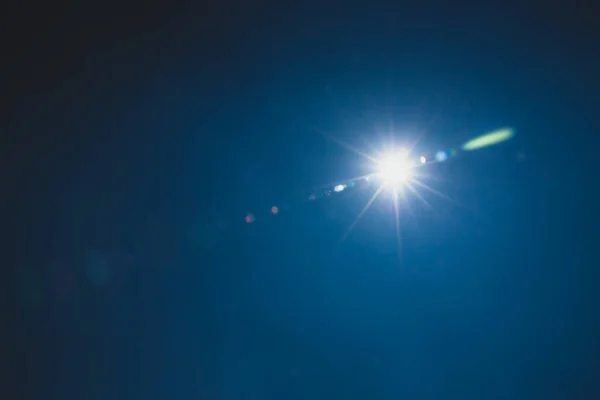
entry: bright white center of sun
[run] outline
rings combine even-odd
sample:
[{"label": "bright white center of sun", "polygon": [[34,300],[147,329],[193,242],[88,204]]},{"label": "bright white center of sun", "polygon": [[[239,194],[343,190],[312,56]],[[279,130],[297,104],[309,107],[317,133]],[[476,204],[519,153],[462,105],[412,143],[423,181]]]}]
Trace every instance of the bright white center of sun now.
[{"label": "bright white center of sun", "polygon": [[408,155],[404,152],[403,152],[388,156],[381,161],[379,173],[386,184],[392,184],[405,183],[410,179],[411,167]]}]

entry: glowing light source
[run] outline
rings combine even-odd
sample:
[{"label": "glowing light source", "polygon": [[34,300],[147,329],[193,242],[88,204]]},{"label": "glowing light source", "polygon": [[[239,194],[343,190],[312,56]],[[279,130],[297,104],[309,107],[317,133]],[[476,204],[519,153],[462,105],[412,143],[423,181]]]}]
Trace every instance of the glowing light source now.
[{"label": "glowing light source", "polygon": [[386,184],[406,183],[410,179],[411,171],[411,164],[407,152],[403,151],[401,152],[395,153],[384,158],[379,165],[380,169],[379,170],[380,175]]},{"label": "glowing light source", "polygon": [[[367,160],[371,168],[368,174],[347,179],[341,184],[332,184],[323,185],[320,190],[307,196],[310,201],[331,196],[335,193],[349,189],[355,186],[367,189],[373,189],[372,195],[341,237],[340,241],[344,240],[378,197],[385,191],[389,192],[387,197],[393,198],[396,227],[396,235],[399,257],[401,252],[400,231],[400,213],[401,201],[411,194],[419,198],[426,207],[433,208],[421,194],[419,190],[424,189],[445,199],[454,202],[452,199],[421,181],[422,177],[428,177],[422,171],[421,167],[432,162],[443,162],[457,155],[457,149],[453,148],[412,159],[411,152],[404,149],[397,151],[389,151],[394,147],[382,148],[384,157],[380,157],[382,151],[374,151],[374,154],[369,154],[324,133],[320,132],[326,137]],[[515,135],[515,130],[511,128],[502,128],[477,137],[468,141],[458,148],[458,152],[469,151],[487,147],[509,140]],[[272,215],[288,209],[284,204],[279,208],[274,205],[271,209]],[[245,217],[245,223],[252,224],[255,220],[254,215],[248,213]],[[526,158],[521,152],[518,156],[520,161]]]}]

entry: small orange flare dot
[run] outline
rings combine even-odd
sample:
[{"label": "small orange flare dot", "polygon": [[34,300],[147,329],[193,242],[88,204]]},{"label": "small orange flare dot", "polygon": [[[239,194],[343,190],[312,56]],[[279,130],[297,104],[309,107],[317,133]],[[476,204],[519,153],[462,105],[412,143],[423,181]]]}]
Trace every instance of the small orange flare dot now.
[{"label": "small orange flare dot", "polygon": [[271,212],[274,214],[277,214],[279,210],[278,207],[274,206],[271,208]]}]

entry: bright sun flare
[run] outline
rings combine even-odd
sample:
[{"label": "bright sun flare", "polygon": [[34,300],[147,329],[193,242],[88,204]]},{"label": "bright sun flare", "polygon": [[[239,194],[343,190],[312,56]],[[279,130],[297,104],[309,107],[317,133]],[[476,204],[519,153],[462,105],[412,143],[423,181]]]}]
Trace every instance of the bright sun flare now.
[{"label": "bright sun flare", "polygon": [[406,195],[410,193],[420,199],[426,207],[432,207],[421,194],[418,189],[424,189],[447,199],[445,195],[427,185],[421,181],[423,174],[418,171],[421,166],[426,164],[426,157],[420,157],[419,162],[412,161],[411,149],[400,149],[400,151],[386,151],[383,155],[377,151],[373,154],[369,154],[323,132],[319,131],[324,136],[369,161],[374,170],[372,173],[351,179],[348,181],[360,180],[364,179],[368,180],[372,177],[379,181],[374,192],[370,197],[362,209],[341,237],[340,242],[344,241],[358,222],[384,190],[389,191],[393,200],[398,256],[401,265],[400,204],[401,200],[406,200]]},{"label": "bright sun flare", "polygon": [[379,173],[385,184],[401,184],[408,183],[411,178],[411,166],[407,152],[399,152],[387,156],[379,163]]}]

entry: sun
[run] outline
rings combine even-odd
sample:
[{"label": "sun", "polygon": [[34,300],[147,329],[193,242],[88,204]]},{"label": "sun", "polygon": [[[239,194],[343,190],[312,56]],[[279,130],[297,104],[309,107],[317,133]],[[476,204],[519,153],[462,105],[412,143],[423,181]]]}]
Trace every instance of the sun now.
[{"label": "sun", "polygon": [[423,162],[418,163],[414,162],[411,151],[403,148],[399,149],[394,149],[390,148],[376,156],[367,155],[364,157],[372,163],[373,173],[367,175],[368,179],[374,178],[378,181],[374,192],[361,211],[342,236],[341,242],[348,236],[360,219],[384,190],[391,193],[393,200],[396,228],[396,235],[399,257],[401,248],[400,233],[400,206],[401,198],[404,198],[407,190],[412,193],[426,203],[425,200],[416,189],[415,186],[425,186],[418,179],[417,167],[423,165]]},{"label": "sun", "polygon": [[385,155],[378,163],[378,173],[382,180],[384,185],[388,186],[392,185],[396,187],[402,185],[409,183],[412,177],[412,168],[413,166],[409,158],[409,152],[405,150],[395,152]]},{"label": "sun", "polygon": [[419,199],[428,209],[432,207],[421,194],[419,189],[424,189],[446,199],[451,200],[446,196],[423,182],[422,179],[428,177],[421,168],[430,163],[424,156],[414,157],[413,151],[419,140],[417,140],[406,148],[400,148],[393,146],[383,146],[378,149],[369,144],[371,152],[365,152],[339,139],[334,137],[319,129],[315,128],[315,130],[330,140],[358,155],[368,162],[371,172],[359,177],[351,178],[345,181],[376,181],[374,191],[362,209],[343,234],[340,240],[341,243],[346,239],[359,221],[384,190],[390,193],[394,207],[397,247],[399,260],[401,265],[401,249],[400,214],[401,202],[409,206],[407,195],[412,195]]},{"label": "sun", "polygon": [[375,155],[371,155],[353,150],[370,162],[373,169],[371,174],[366,175],[366,179],[376,178],[377,182],[373,193],[365,205],[341,237],[340,242],[345,240],[358,222],[380,195],[385,191],[390,193],[393,201],[395,222],[395,233],[397,245],[397,252],[400,264],[402,264],[401,255],[402,251],[401,238],[400,215],[401,203],[408,201],[406,195],[410,193],[422,201],[426,206],[431,207],[421,194],[418,189],[425,189],[440,195],[442,194],[420,181],[424,174],[418,169],[426,164],[424,157],[419,157],[416,162],[410,149],[402,149],[389,148],[384,151]]}]

